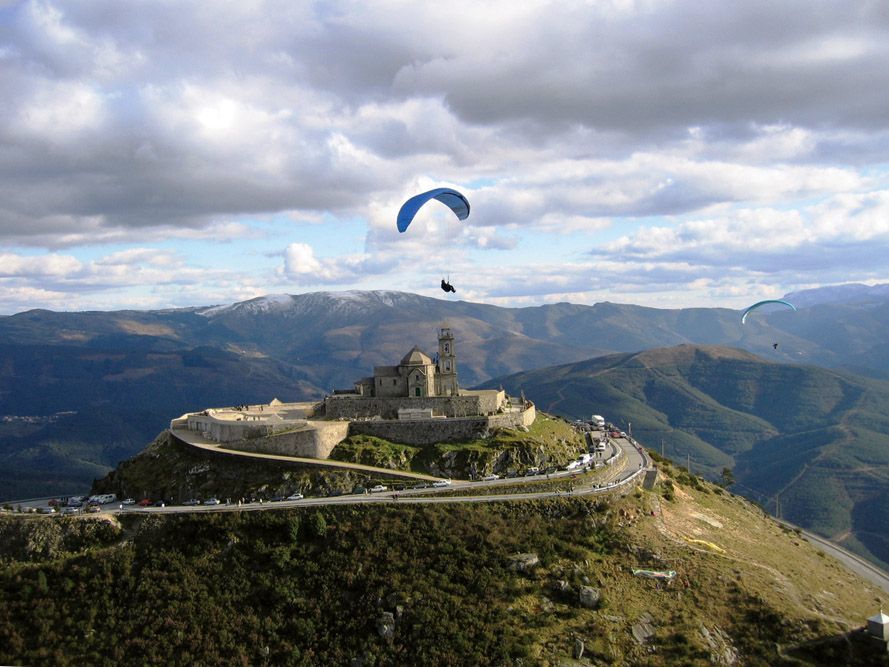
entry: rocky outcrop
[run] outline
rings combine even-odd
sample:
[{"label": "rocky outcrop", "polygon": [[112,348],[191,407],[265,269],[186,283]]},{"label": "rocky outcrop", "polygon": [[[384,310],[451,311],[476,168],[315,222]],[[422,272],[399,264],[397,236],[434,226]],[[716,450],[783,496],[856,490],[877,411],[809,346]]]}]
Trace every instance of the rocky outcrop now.
[{"label": "rocky outcrop", "polygon": [[636,642],[641,645],[644,644],[655,635],[655,629],[653,624],[654,618],[647,612],[640,616],[637,620],[631,627],[631,632]]},{"label": "rocky outcrop", "polygon": [[519,553],[511,556],[510,559],[509,570],[525,573],[532,571],[540,562],[539,556],[535,553]]},{"label": "rocky outcrop", "polygon": [[730,639],[720,628],[716,627],[710,630],[702,624],[699,629],[700,633],[710,648],[710,657],[711,663],[718,665],[734,665],[738,663],[739,656],[737,651],[733,646]]},{"label": "rocky outcrop", "polygon": [[574,642],[573,653],[572,652],[574,660],[580,660],[583,656],[584,651],[585,647],[584,642],[577,637]]},{"label": "rocky outcrop", "polygon": [[601,595],[599,589],[589,586],[581,586],[578,593],[578,601],[581,606],[590,609],[595,609],[599,606]]},{"label": "rocky outcrop", "polygon": [[393,637],[395,628],[395,620],[393,612],[382,611],[376,621],[376,627],[378,635],[382,638],[388,640]]}]

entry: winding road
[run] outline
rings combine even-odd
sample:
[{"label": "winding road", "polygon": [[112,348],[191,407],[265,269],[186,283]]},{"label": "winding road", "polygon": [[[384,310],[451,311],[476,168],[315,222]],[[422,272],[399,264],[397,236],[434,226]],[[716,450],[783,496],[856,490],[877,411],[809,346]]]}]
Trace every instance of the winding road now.
[{"label": "winding road", "polygon": [[[516,483],[571,478],[577,471],[559,471],[549,475],[541,474],[530,477],[501,479],[488,481],[454,481],[446,486],[362,494],[350,494],[333,497],[311,497],[293,501],[241,503],[190,506],[172,505],[161,507],[105,506],[102,511],[114,514],[164,514],[210,512],[256,511],[302,507],[373,504],[386,503],[412,504],[473,503],[494,502],[615,493],[623,493],[642,481],[646,472],[652,468],[653,462],[643,447],[629,437],[610,440],[612,451],[606,461],[610,461],[603,476],[595,481],[590,480],[580,486],[569,491],[552,491],[491,494],[483,495],[442,495],[449,492],[515,485]],[[780,519],[775,519],[789,528],[798,531],[816,548],[840,561],[858,575],[889,593],[889,574],[860,557],[825,539]],[[224,450],[225,454],[331,467],[345,467],[391,478],[395,477],[432,482],[441,480],[432,476],[347,463]],[[218,446],[208,443],[188,442],[199,448],[223,453]],[[45,500],[16,503],[24,506],[39,502],[45,504]]]}]

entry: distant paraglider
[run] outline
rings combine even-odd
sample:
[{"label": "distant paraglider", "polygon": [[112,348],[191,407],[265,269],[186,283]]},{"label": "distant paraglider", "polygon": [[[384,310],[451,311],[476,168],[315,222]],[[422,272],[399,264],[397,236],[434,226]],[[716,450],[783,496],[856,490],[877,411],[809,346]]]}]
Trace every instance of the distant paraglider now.
[{"label": "distant paraglider", "polygon": [[404,203],[399,211],[397,218],[397,227],[400,233],[405,232],[419,210],[424,205],[431,199],[435,199],[445,204],[452,210],[459,220],[465,220],[470,214],[470,205],[466,197],[457,191],[449,188],[438,188],[413,196]]},{"label": "distant paraglider", "polygon": [[448,282],[444,279],[442,279],[441,284],[441,289],[446,292],[450,292],[455,293],[456,289]]},{"label": "distant paraglider", "polygon": [[754,310],[764,305],[772,303],[785,305],[795,311],[798,309],[789,302],[782,300],[771,299],[769,300],[764,300],[756,303],[750,306],[743,311],[742,316],[741,323],[744,324],[749,314]]}]

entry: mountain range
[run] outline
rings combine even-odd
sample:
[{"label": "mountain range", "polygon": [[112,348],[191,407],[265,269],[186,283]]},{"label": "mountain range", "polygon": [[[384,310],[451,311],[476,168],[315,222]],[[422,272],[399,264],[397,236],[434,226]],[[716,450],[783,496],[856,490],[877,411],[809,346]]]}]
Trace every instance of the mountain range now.
[{"label": "mountain range", "polygon": [[[29,311],[0,318],[0,499],[78,492],[121,460],[138,452],[178,414],[215,405],[317,398],[370,373],[374,365],[394,364],[415,344],[431,353],[436,347],[436,329],[445,323],[455,331],[462,387],[493,381],[511,386],[510,375],[541,369],[537,381],[524,387],[530,398],[561,414],[584,415],[594,410],[628,419],[645,444],[657,448],[664,433],[668,455],[685,456],[712,475],[729,466],[750,495],[768,505],[780,491],[782,513],[832,535],[860,539],[863,534],[847,518],[868,522],[874,487],[886,488],[883,477],[841,501],[831,515],[810,524],[799,518],[818,505],[789,493],[803,484],[788,485],[779,473],[793,469],[776,453],[813,446],[818,437],[837,444],[847,437],[879,458],[887,428],[874,411],[856,407],[854,395],[878,396],[889,373],[889,297],[886,286],[850,286],[813,289],[787,295],[799,311],[759,309],[742,327],[739,311],[725,308],[660,309],[605,302],[590,306],[564,303],[517,309],[432,298],[399,292],[331,292],[267,296],[227,305],[150,311],[80,312]],[[650,369],[646,387],[628,370],[609,374],[618,384],[606,389],[604,373],[595,395],[580,387],[553,399],[545,381],[576,362],[593,366],[641,363],[634,352],[685,345],[733,347],[759,356],[734,363],[762,369],[746,380],[796,393],[799,382],[813,383],[813,394],[840,395],[832,410],[790,402],[777,393],[751,407],[725,398],[718,364],[708,386],[690,385],[717,402],[709,404],[678,380],[673,384]],[[677,403],[688,403],[681,420],[673,410],[659,410],[659,401]],[[726,360],[743,352],[706,352],[699,353]],[[885,550],[871,542],[861,548],[887,557]],[[838,472],[809,465],[803,479],[813,479],[814,471]],[[830,476],[840,498],[851,482],[838,482]],[[780,368],[783,380],[769,383],[769,374]],[[771,482],[764,471],[755,481],[752,469],[773,470]],[[764,467],[749,463],[755,451]],[[825,445],[828,451],[843,451],[841,445]],[[868,427],[852,418],[866,416]]]},{"label": "mountain range", "polygon": [[795,523],[822,534],[871,559],[889,565],[889,399],[889,382],[813,367],[769,362],[742,350],[717,346],[686,345],[627,354],[619,354],[498,378],[488,384],[532,397],[543,410],[579,419],[595,413],[606,415],[620,428],[630,430],[639,441],[697,473],[716,479],[728,467],[736,483],[732,488]]}]

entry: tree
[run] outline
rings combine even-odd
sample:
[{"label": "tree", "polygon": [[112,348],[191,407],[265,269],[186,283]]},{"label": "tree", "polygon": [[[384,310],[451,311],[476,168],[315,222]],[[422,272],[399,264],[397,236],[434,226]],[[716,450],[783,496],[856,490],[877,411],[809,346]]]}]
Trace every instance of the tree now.
[{"label": "tree", "polygon": [[727,467],[724,467],[721,473],[721,477],[722,483],[723,488],[727,488],[735,483],[735,481],[732,469]]},{"label": "tree", "polygon": [[327,523],[325,518],[322,513],[317,511],[309,517],[308,522],[307,529],[310,536],[316,538],[321,538],[325,536],[327,532]]}]

